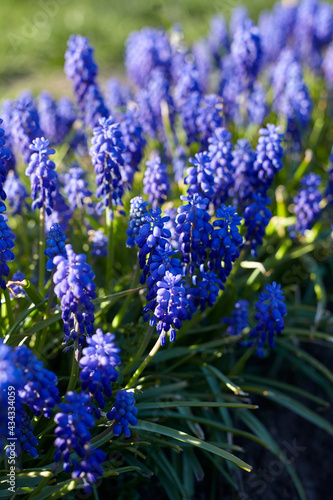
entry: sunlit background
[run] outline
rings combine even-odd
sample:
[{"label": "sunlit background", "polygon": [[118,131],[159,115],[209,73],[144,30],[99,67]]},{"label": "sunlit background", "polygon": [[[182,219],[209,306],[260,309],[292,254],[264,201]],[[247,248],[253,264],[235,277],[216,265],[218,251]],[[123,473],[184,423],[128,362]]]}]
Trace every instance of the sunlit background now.
[{"label": "sunlit background", "polygon": [[101,81],[112,75],[120,76],[124,74],[123,63],[124,42],[130,32],[148,25],[156,27],[163,26],[168,29],[177,22],[182,25],[186,41],[190,43],[207,33],[211,16],[219,12],[229,19],[232,8],[243,3],[248,7],[251,17],[256,20],[260,11],[271,6],[274,2],[270,0],[254,0],[242,2],[237,0],[67,0],[2,0],[0,22],[1,35],[0,54],[0,84],[1,98],[15,96],[20,89],[28,87],[35,91],[46,89],[57,95],[70,92],[70,87],[63,73],[64,54],[66,49],[66,43],[71,33],[81,34],[89,37],[95,48],[96,59],[99,65]]}]

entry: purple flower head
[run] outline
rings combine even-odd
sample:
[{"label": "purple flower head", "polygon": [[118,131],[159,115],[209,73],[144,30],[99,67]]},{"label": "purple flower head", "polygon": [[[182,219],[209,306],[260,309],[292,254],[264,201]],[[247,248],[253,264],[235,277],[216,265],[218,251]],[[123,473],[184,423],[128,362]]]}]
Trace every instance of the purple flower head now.
[{"label": "purple flower head", "polygon": [[201,96],[201,92],[199,84],[199,75],[198,71],[193,62],[185,62],[183,65],[182,70],[175,86],[174,95],[176,105],[178,110],[181,111],[182,107],[189,97],[189,96],[195,92],[198,92]]},{"label": "purple flower head", "polygon": [[194,304],[196,308],[200,305],[201,312],[205,310],[207,306],[212,307],[216,301],[220,290],[224,288],[222,281],[218,277],[218,275],[214,272],[207,272],[204,265],[203,263],[200,267],[199,275],[195,275],[191,278],[194,286],[190,287],[187,292],[187,298]]},{"label": "purple flower head", "polygon": [[83,355],[79,362],[81,370],[79,375],[82,383],[82,389],[89,392],[91,396],[95,399],[101,409],[105,408],[105,396],[112,397],[111,383],[116,381],[118,377],[118,372],[115,368],[122,363],[119,356],[120,349],[114,345],[115,335],[110,333],[104,334],[100,327],[92,337],[87,338],[88,347],[86,347],[82,350]]},{"label": "purple flower head", "polygon": [[12,210],[12,215],[17,215],[22,213],[23,209],[28,207],[26,199],[29,196],[25,186],[16,172],[9,170],[6,180],[3,187],[7,197],[6,199],[8,203]]},{"label": "purple flower head", "polygon": [[146,223],[145,215],[147,214],[147,206],[148,202],[144,201],[143,198],[138,196],[131,199],[130,202],[130,208],[128,228],[126,232],[128,237],[126,243],[126,247],[133,247],[135,244],[135,239],[138,234],[140,229],[142,225]]},{"label": "purple flower head", "polygon": [[253,201],[245,208],[244,215],[244,223],[247,229],[247,232],[245,238],[246,242],[251,246],[251,255],[256,256],[256,247],[263,244],[263,237],[265,236],[266,228],[272,216],[272,214],[268,207],[271,201],[267,196],[262,196],[258,194],[252,194]]},{"label": "purple flower head", "polygon": [[187,144],[189,145],[193,143],[198,141],[199,131],[197,124],[197,120],[199,111],[199,107],[201,102],[201,93],[197,91],[190,94],[183,104],[180,110],[180,115],[183,127],[187,137]]},{"label": "purple flower head", "polygon": [[133,391],[121,390],[116,395],[115,402],[112,410],[107,413],[107,418],[110,420],[115,420],[116,424],[114,427],[113,432],[115,436],[119,436],[122,432],[127,439],[131,436],[131,431],[127,425],[135,426],[137,424],[137,420],[136,416],[138,411],[135,405],[135,400],[134,396]]},{"label": "purple flower head", "polygon": [[207,211],[209,202],[209,198],[203,198],[197,193],[192,196],[181,196],[181,200],[187,203],[182,205],[177,209],[176,226],[175,232],[178,236],[183,262],[189,266],[189,273],[193,275],[195,267],[199,268],[201,264],[205,262],[207,250],[209,246],[209,236],[212,230],[210,222],[210,217]]},{"label": "purple flower head", "polygon": [[331,153],[329,157],[330,163],[330,168],[328,174],[329,174],[328,181],[326,185],[325,194],[325,198],[326,198],[329,205],[332,205],[333,201],[333,147],[332,145],[331,152]]},{"label": "purple flower head", "polygon": [[151,259],[149,267],[149,276],[147,280],[147,285],[149,289],[147,296],[147,300],[153,299],[156,295],[156,288],[154,288],[157,282],[161,280],[167,271],[168,271],[175,275],[181,274],[183,273],[181,260],[175,256],[179,255],[177,250],[175,250],[169,242],[163,247],[156,247]]},{"label": "purple flower head", "polygon": [[264,121],[268,111],[266,99],[266,92],[262,84],[257,81],[253,85],[246,97],[247,118],[247,122],[251,124],[261,125]]},{"label": "purple flower head", "polygon": [[[4,146],[6,142],[4,129],[0,128],[0,213],[6,210],[5,204],[3,202],[6,198],[6,193],[4,189],[4,185],[7,175],[7,160],[9,160],[11,156],[11,152]],[[0,124],[2,123],[2,119],[0,117]]]},{"label": "purple flower head", "polygon": [[143,192],[148,195],[148,201],[152,206],[155,211],[158,205],[162,205],[166,200],[170,189],[170,185],[169,180],[167,174],[167,168],[166,164],[161,163],[161,158],[157,155],[150,160],[146,162],[147,167],[144,175],[143,182],[144,187]]},{"label": "purple flower head", "polygon": [[2,118],[2,125],[4,129],[4,138],[7,144],[7,148],[11,152],[11,156],[7,158],[5,163],[6,171],[14,170],[16,166],[16,159],[14,155],[14,142],[12,133],[11,128],[11,124],[12,114],[14,106],[14,101],[9,99],[2,100],[0,114]]},{"label": "purple flower head", "polygon": [[106,83],[106,102],[107,106],[111,113],[114,113],[120,109],[118,108],[126,108],[128,103],[133,97],[130,88],[125,84],[116,78],[110,78]]},{"label": "purple flower head", "polygon": [[198,115],[196,119],[196,125],[200,134],[201,144],[203,149],[207,149],[208,145],[208,139],[212,136],[215,129],[223,126],[223,117],[222,115],[223,105],[221,97],[220,97],[215,94],[210,94],[205,96],[201,99],[198,111]]},{"label": "purple flower head", "polygon": [[243,96],[243,87],[241,81],[238,77],[236,70],[235,62],[231,54],[227,54],[221,61],[221,77],[219,93],[223,100],[223,113],[228,120],[232,120],[238,123],[240,121],[240,101]]},{"label": "purple flower head", "polygon": [[82,168],[78,164],[74,163],[71,167],[62,177],[62,181],[64,185],[64,191],[70,205],[71,212],[74,212],[77,208],[81,210],[85,208],[91,209],[93,205],[91,201],[92,193],[88,188],[88,184],[86,180],[86,174]]},{"label": "purple flower head", "polygon": [[68,79],[72,81],[74,93],[80,110],[86,125],[92,128],[97,125],[100,118],[108,116],[109,113],[104,104],[102,96],[96,82],[97,72],[97,66],[94,59],[94,49],[89,44],[89,39],[79,35],[72,35],[68,41],[68,48],[65,54],[65,63],[64,70]]},{"label": "purple flower head", "polygon": [[207,41],[204,39],[200,39],[193,44],[192,51],[194,58],[195,65],[198,71],[198,81],[200,90],[203,94],[207,91],[209,84],[209,77],[211,70],[211,57],[209,47]]},{"label": "purple flower head", "polygon": [[125,185],[130,190],[133,182],[135,172],[139,170],[139,165],[143,157],[144,149],[146,142],[143,133],[143,129],[139,121],[139,117],[137,113],[129,109],[122,117],[120,121],[120,130],[122,134],[122,140],[124,147],[123,155],[124,161],[124,166],[121,171],[122,178]]},{"label": "purple flower head", "polygon": [[49,148],[49,141],[43,137],[34,139],[30,147],[31,151],[33,151],[29,164],[25,171],[26,175],[30,176],[31,188],[31,195],[33,200],[32,207],[33,210],[44,207],[48,215],[51,214],[53,207],[53,194],[56,190],[57,174],[55,171],[55,163],[47,157],[54,154],[55,150]]},{"label": "purple flower head", "polygon": [[216,271],[222,282],[225,283],[232,269],[232,265],[239,256],[240,254],[239,250],[243,243],[243,239],[240,233],[239,227],[242,219],[236,212],[236,207],[222,205],[222,207],[217,209],[216,215],[217,219],[213,223],[214,228],[211,234],[209,260],[208,265],[209,271]]},{"label": "purple flower head", "polygon": [[100,119],[99,126],[94,128],[90,152],[96,176],[96,183],[97,187],[96,194],[97,198],[103,198],[96,206],[97,213],[102,213],[104,208],[113,206],[122,205],[123,185],[121,173],[120,169],[124,162],[123,158],[124,146],[122,142],[122,135],[119,129],[119,124],[115,123],[111,116],[107,119],[104,118]]},{"label": "purple flower head", "polygon": [[69,227],[69,223],[72,219],[73,213],[70,207],[68,206],[64,197],[61,193],[59,189],[59,184],[57,184],[56,189],[52,194],[53,208],[51,215],[46,215],[45,228],[50,231],[51,226],[56,223],[60,225],[62,231],[67,232]]},{"label": "purple flower head", "polygon": [[57,108],[56,103],[52,96],[49,92],[45,91],[39,94],[37,102],[37,106],[39,117],[40,126],[43,132],[44,136],[49,138],[50,142],[53,144],[58,144],[58,129]]},{"label": "purple flower head", "polygon": [[162,280],[157,282],[157,289],[156,298],[149,305],[144,308],[144,312],[146,313],[145,320],[149,318],[149,311],[152,311],[153,313],[150,319],[150,326],[156,325],[157,332],[161,337],[161,344],[163,345],[167,342],[165,337],[168,332],[170,333],[170,341],[174,343],[176,336],[176,329],[179,330],[182,325],[182,321],[189,318],[189,302],[186,296],[186,291],[181,282],[182,278],[182,274],[176,275],[167,270]]},{"label": "purple flower head", "polygon": [[66,256],[58,255],[54,258],[53,262],[57,266],[56,271],[53,276],[55,294],[61,301],[62,318],[64,323],[63,327],[65,335],[64,343],[67,343],[71,338],[74,339],[78,338],[81,345],[85,342],[83,335],[91,336],[94,332],[94,313],[95,307],[91,300],[95,299],[95,292],[96,286],[93,280],[95,276],[91,268],[86,262],[87,258],[84,254],[75,254],[70,244],[65,246]]},{"label": "purple flower head", "polygon": [[140,87],[145,88],[150,79],[152,71],[160,68],[169,73],[171,62],[171,47],[167,36],[164,31],[151,28],[145,28],[140,31],[131,33],[126,42],[125,59],[125,65],[128,77]]},{"label": "purple flower head", "polygon": [[67,97],[63,97],[58,100],[56,104],[57,124],[57,138],[59,145],[65,139],[76,119],[76,112],[72,101]]},{"label": "purple flower head", "polygon": [[216,206],[219,206],[227,200],[228,196],[228,192],[232,185],[233,179],[232,151],[233,147],[231,140],[231,134],[224,128],[217,128],[212,136],[208,140],[209,144],[208,151],[210,159],[211,159],[210,166],[214,176],[214,197],[213,201]]},{"label": "purple flower head", "polygon": [[249,316],[248,309],[249,303],[245,300],[241,300],[234,303],[234,310],[232,311],[230,316],[222,319],[222,321],[227,325],[227,335],[237,335],[241,334],[244,329],[248,327],[249,321],[248,314]]},{"label": "purple flower head", "polygon": [[46,241],[46,247],[44,254],[49,257],[49,259],[46,264],[46,269],[51,272],[55,267],[53,259],[56,255],[60,255],[66,257],[66,253],[65,246],[66,237],[62,231],[61,227],[57,223],[52,225],[49,231],[48,239]]},{"label": "purple flower head", "polygon": [[310,230],[313,226],[321,211],[320,204],[322,197],[320,190],[318,189],[321,183],[321,179],[319,175],[311,174],[304,176],[300,183],[303,186],[293,200],[295,205],[294,210],[296,218],[296,225],[292,227],[290,233],[292,238],[296,237],[298,233],[304,235],[306,230]]},{"label": "purple flower head", "polygon": [[14,247],[14,241],[13,241],[15,237],[7,224],[6,220],[7,218],[2,214],[0,214],[0,286],[4,291],[6,288],[6,280],[3,278],[8,277],[10,270],[7,262],[15,261],[15,256],[12,250]]},{"label": "purple flower head", "polygon": [[240,29],[250,21],[248,9],[245,6],[241,5],[236,7],[232,10],[230,24],[230,34],[234,37],[236,32]]},{"label": "purple flower head", "polygon": [[283,151],[281,144],[284,134],[280,133],[281,127],[271,124],[267,124],[266,128],[263,128],[259,130],[260,135],[256,149],[256,159],[253,165],[253,170],[256,177],[257,187],[265,193],[271,185],[277,172],[282,169],[283,165],[282,163]]},{"label": "purple flower head", "polygon": [[255,176],[253,170],[253,166],[255,159],[255,154],[249,141],[245,139],[239,139],[236,144],[232,156],[233,180],[230,192],[229,193],[234,199],[233,204],[242,206],[248,202],[253,192],[253,185],[255,185]]},{"label": "purple flower head", "polygon": [[178,182],[183,179],[185,171],[187,160],[186,148],[181,145],[178,145],[175,150],[172,161],[174,176],[175,181]]},{"label": "purple flower head", "polygon": [[203,198],[207,198],[212,199],[214,195],[214,175],[213,171],[211,167],[211,161],[210,157],[206,151],[201,153],[197,153],[194,158],[190,158],[189,161],[192,166],[186,169],[187,176],[184,180],[184,183],[189,186],[187,191],[188,195],[200,194]]},{"label": "purple flower head", "polygon": [[253,25],[252,21],[248,20],[236,30],[231,46],[231,53],[235,63],[235,68],[244,88],[248,88],[254,83],[260,70],[262,61],[262,50],[260,33],[258,28]]},{"label": "purple flower head", "polygon": [[[255,306],[257,310],[255,317],[257,321],[256,327],[251,330],[250,335],[255,339],[259,338],[257,345],[257,354],[260,358],[264,355],[264,351],[263,347],[268,336],[268,341],[269,347],[274,348],[274,335],[282,332],[285,327],[283,317],[287,314],[287,310],[284,301],[283,291],[280,284],[274,282],[265,287],[265,292],[261,293],[258,301]],[[245,343],[249,347],[254,344],[254,340]]]},{"label": "purple flower head", "polygon": [[[57,426],[54,432],[56,437],[54,444],[57,449],[54,454],[54,459],[56,463],[62,463],[64,472],[71,473],[72,479],[81,478],[84,483],[84,493],[91,494],[91,487],[89,483],[96,483],[98,479],[103,476],[103,470],[101,464],[106,458],[105,452],[94,448],[91,444],[91,434],[89,429],[95,426],[95,420],[89,411],[90,395],[82,391],[80,394],[69,391],[65,397],[65,401],[59,404],[59,411],[55,416],[54,420]],[[75,459],[70,456],[73,451],[79,456]]]},{"label": "purple flower head", "polygon": [[169,217],[166,216],[162,217],[162,212],[160,208],[155,211],[150,209],[148,214],[145,215],[145,221],[141,226],[134,242],[139,246],[140,250],[139,255],[139,263],[140,267],[143,271],[140,281],[142,285],[145,283],[154,252],[157,247],[165,248],[168,241],[166,238],[170,238],[171,232],[163,226],[164,224],[169,221]]},{"label": "purple flower head", "polygon": [[19,100],[15,101],[12,110],[10,128],[14,143],[17,148],[21,153],[24,161],[27,165],[29,163],[32,152],[30,146],[33,140],[43,135],[40,126],[38,113],[32,96],[28,93],[24,93]]}]

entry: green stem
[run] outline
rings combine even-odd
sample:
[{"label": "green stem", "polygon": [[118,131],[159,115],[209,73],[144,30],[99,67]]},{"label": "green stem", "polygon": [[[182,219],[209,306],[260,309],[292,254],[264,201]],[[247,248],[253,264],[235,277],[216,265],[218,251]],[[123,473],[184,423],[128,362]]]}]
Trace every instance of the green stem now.
[{"label": "green stem", "polygon": [[122,371],[122,375],[123,375],[129,372],[135,365],[140,359],[145,350],[149,343],[155,328],[154,326],[149,326],[136,353],[134,357],[127,365]]},{"label": "green stem", "polygon": [[8,288],[7,287],[4,291],[5,300],[6,304],[8,318],[10,327],[12,328],[15,323],[12,308],[11,301]]},{"label": "green stem", "polygon": [[107,269],[106,272],[106,285],[107,289],[111,289],[111,283],[114,264],[114,236],[113,231],[114,219],[113,221],[114,216],[112,208],[112,204],[111,193],[109,196],[109,204],[106,208],[106,221],[108,241]]},{"label": "green stem", "polygon": [[45,267],[45,257],[44,253],[45,247],[45,208],[43,205],[40,211],[40,225],[39,248],[39,290],[42,296],[44,295],[44,287]]},{"label": "green stem", "polygon": [[149,363],[150,361],[158,351],[161,346],[161,337],[159,334],[159,337],[156,343],[143,362],[135,372],[130,380],[124,389],[128,389],[132,388],[134,384],[140,376],[141,374]]},{"label": "green stem", "polygon": [[[74,342],[74,346],[72,364],[70,378],[66,393],[67,392],[75,390],[76,385],[79,373],[79,354],[78,337]],[[75,330],[78,331],[77,327],[79,326],[75,317]]]},{"label": "green stem", "polygon": [[[123,304],[118,313],[114,318],[112,322],[112,326],[113,328],[117,328],[121,323],[128,309],[128,307],[132,299],[132,295],[127,295],[127,296]],[[139,257],[137,256],[136,268],[132,280],[130,287],[130,289],[134,289],[139,283],[140,271],[139,261]]]}]

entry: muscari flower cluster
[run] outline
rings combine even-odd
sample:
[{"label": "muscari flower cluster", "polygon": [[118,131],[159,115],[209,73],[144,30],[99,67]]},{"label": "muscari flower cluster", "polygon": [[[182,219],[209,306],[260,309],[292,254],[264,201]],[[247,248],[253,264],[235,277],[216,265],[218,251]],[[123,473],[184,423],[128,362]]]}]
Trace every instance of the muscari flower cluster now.
[{"label": "muscari flower cluster", "polygon": [[65,335],[64,343],[67,343],[70,339],[77,340],[81,346],[84,342],[84,334],[91,336],[94,332],[94,312],[95,308],[92,300],[95,299],[95,292],[96,286],[93,281],[94,274],[91,268],[86,262],[87,258],[84,254],[75,254],[70,244],[65,245],[66,256],[58,255],[53,258],[53,262],[57,267],[53,276],[53,280],[55,285],[54,290],[57,297],[61,299],[62,318],[64,323],[63,327]]},{"label": "muscari flower cluster", "polygon": [[230,316],[222,319],[223,323],[227,324],[227,335],[238,335],[242,333],[244,329],[248,327],[249,321],[249,314],[248,312],[249,302],[245,300],[240,300],[234,303],[234,310],[232,311]]},{"label": "muscari flower cluster", "polygon": [[135,426],[137,423],[137,409],[135,406],[135,400],[133,391],[121,390],[116,395],[115,402],[112,410],[107,413],[107,418],[110,420],[115,420],[116,423],[113,429],[114,435],[119,436],[122,432],[126,438],[131,437],[131,432],[128,426],[129,424]]},{"label": "muscari flower cluster", "polygon": [[28,205],[26,199],[28,197],[28,193],[25,186],[22,182],[19,175],[14,171],[10,170],[7,175],[6,179],[4,183],[3,188],[6,194],[6,200],[8,204],[11,208],[12,215],[16,215],[21,214],[23,210],[28,208]]},{"label": "muscari flower cluster", "polygon": [[130,200],[130,207],[128,227],[126,233],[128,237],[126,243],[126,247],[133,247],[135,244],[135,239],[138,234],[141,227],[146,221],[145,216],[147,213],[147,202],[141,197],[137,196]]},{"label": "muscari flower cluster", "polygon": [[97,230],[95,231],[91,230],[93,231],[89,231],[90,235],[90,240],[92,244],[91,251],[91,255],[98,257],[107,257],[108,253],[107,246],[108,242],[108,238],[102,230]]},{"label": "muscari flower cluster", "polygon": [[64,185],[64,191],[70,206],[71,212],[78,208],[81,209],[85,208],[88,209],[92,209],[92,205],[91,201],[92,193],[88,188],[88,184],[86,180],[86,175],[83,169],[77,164],[73,164],[69,170],[62,176],[62,180]]},{"label": "muscari flower cluster", "polygon": [[256,340],[257,343],[257,355],[260,357],[264,356],[264,346],[267,338],[268,340],[269,347],[273,348],[275,347],[274,338],[275,334],[280,334],[285,327],[283,318],[287,313],[283,291],[280,284],[274,282],[265,287],[265,292],[260,293],[259,300],[256,304],[255,307],[257,311],[255,318],[257,322],[256,327],[250,331],[250,335],[254,339],[240,344],[249,347],[253,345]]},{"label": "muscari flower cluster", "polygon": [[60,255],[66,258],[66,254],[65,245],[66,237],[58,223],[52,225],[49,231],[49,236],[46,241],[46,247],[44,254],[49,257],[49,258],[46,264],[46,269],[51,272],[55,267],[53,260],[54,256]]},{"label": "muscari flower cluster", "polygon": [[13,139],[13,142],[17,149],[21,152],[24,162],[28,164],[32,155],[32,151],[30,147],[33,140],[43,135],[39,122],[39,116],[32,95],[29,93],[23,93],[18,100],[14,102],[11,113],[10,124],[10,132]]},{"label": "muscari flower cluster", "polygon": [[93,129],[92,146],[91,144],[90,153],[96,176],[96,183],[97,187],[96,194],[97,198],[103,198],[96,206],[96,212],[101,213],[105,207],[113,208],[112,206],[122,205],[123,185],[121,173],[120,169],[124,162],[122,154],[124,150],[122,139],[122,135],[119,129],[119,124],[114,123],[113,117],[106,118],[101,118],[98,126]]},{"label": "muscari flower cluster", "polygon": [[33,151],[29,164],[25,172],[30,178],[31,186],[31,196],[33,200],[32,207],[33,210],[37,208],[45,208],[46,214],[50,215],[54,206],[53,201],[53,195],[56,190],[57,174],[55,171],[55,163],[47,157],[55,152],[55,150],[49,148],[49,141],[42,137],[34,140],[30,146],[31,151]]},{"label": "muscari flower cluster", "polygon": [[312,173],[303,178],[300,183],[302,187],[294,199],[294,205],[295,203],[294,211],[296,218],[296,225],[290,228],[290,234],[293,239],[299,234],[304,235],[305,231],[312,228],[321,211],[320,204],[322,198],[322,194],[318,188],[321,183],[321,177],[313,173]]},{"label": "muscari flower cluster", "polygon": [[147,167],[145,171],[143,182],[143,192],[148,195],[148,201],[152,206],[154,210],[160,205],[164,203],[170,190],[170,186],[167,174],[167,167],[165,163],[161,163],[161,158],[157,155],[150,160],[146,162]]}]

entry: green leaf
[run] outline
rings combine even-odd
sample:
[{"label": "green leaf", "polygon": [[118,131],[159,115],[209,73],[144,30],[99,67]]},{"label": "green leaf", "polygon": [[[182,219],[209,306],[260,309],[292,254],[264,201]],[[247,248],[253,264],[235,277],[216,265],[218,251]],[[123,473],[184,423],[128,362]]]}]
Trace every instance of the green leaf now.
[{"label": "green leaf", "polygon": [[209,452],[217,455],[225,459],[230,461],[246,471],[251,471],[252,467],[248,464],[239,459],[235,456],[215,446],[209,444],[184,432],[164,426],[152,422],[148,422],[139,420],[136,428],[146,431],[160,434],[168,436],[180,441],[192,444],[200,449],[205,450]]},{"label": "green leaf", "polygon": [[251,405],[243,403],[236,403],[214,402],[190,401],[183,401],[175,400],[177,401],[169,402],[145,403],[139,403],[136,405],[138,409],[143,409],[141,410],[150,409],[177,408],[184,407],[216,407],[237,408],[258,409],[258,405]]}]

